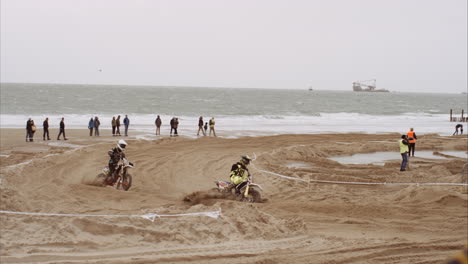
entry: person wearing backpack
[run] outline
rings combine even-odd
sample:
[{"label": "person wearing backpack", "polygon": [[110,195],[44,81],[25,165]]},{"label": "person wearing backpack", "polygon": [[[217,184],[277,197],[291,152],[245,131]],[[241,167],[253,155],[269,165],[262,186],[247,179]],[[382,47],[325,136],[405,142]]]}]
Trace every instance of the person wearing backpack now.
[{"label": "person wearing backpack", "polygon": [[210,128],[209,135],[211,136],[212,131],[215,138],[216,137],[215,128],[214,130],[215,122],[214,117],[212,117],[209,122]]}]

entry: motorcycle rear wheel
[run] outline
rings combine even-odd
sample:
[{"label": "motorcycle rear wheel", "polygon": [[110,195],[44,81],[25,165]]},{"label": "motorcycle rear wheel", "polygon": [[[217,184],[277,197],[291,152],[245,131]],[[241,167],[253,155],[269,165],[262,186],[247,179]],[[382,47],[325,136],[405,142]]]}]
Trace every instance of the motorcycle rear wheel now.
[{"label": "motorcycle rear wheel", "polygon": [[130,189],[132,182],[132,176],[130,174],[126,174],[126,176],[124,176],[122,180],[119,179],[117,183],[116,189],[121,190],[128,191]]},{"label": "motorcycle rear wheel", "polygon": [[106,186],[106,175],[103,173],[101,173],[97,175],[93,184],[99,186]]}]

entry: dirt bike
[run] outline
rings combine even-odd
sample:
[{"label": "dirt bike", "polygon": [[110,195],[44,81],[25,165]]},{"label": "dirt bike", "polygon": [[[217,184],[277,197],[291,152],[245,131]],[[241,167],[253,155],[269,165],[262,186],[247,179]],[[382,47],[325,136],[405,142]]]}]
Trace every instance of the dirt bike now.
[{"label": "dirt bike", "polygon": [[253,183],[249,180],[241,183],[231,189],[227,188],[231,183],[227,181],[214,181],[217,187],[216,189],[221,193],[230,193],[234,195],[239,200],[245,202],[253,203],[257,202],[261,202],[261,195],[259,190],[262,190],[261,186],[257,184]]},{"label": "dirt bike", "polygon": [[132,175],[127,172],[128,168],[133,168],[134,164],[130,162],[125,158],[123,158],[117,163],[117,167],[114,172],[114,178],[110,173],[108,166],[104,167],[101,173],[97,177],[98,181],[102,182],[104,186],[110,185],[111,186],[115,186],[116,189],[121,190],[127,191],[130,189],[132,182]]}]

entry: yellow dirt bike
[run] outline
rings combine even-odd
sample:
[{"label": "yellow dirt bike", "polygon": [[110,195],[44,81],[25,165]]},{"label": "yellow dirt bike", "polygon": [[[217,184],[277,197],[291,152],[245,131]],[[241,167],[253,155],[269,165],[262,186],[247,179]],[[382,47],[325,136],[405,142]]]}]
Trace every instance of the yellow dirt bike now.
[{"label": "yellow dirt bike", "polygon": [[261,186],[257,184],[253,183],[249,180],[248,180],[239,184],[231,189],[227,188],[231,183],[227,181],[215,181],[217,188],[218,192],[222,193],[231,194],[235,195],[236,199],[241,201],[250,203],[261,202],[261,197],[260,190],[262,190]]}]

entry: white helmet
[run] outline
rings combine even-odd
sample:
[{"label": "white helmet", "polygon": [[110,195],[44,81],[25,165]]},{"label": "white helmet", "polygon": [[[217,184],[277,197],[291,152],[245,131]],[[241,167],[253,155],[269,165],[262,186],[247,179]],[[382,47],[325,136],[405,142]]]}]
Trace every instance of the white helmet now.
[{"label": "white helmet", "polygon": [[122,151],[125,149],[128,144],[123,140],[119,140],[117,145],[117,149],[118,148]]}]

